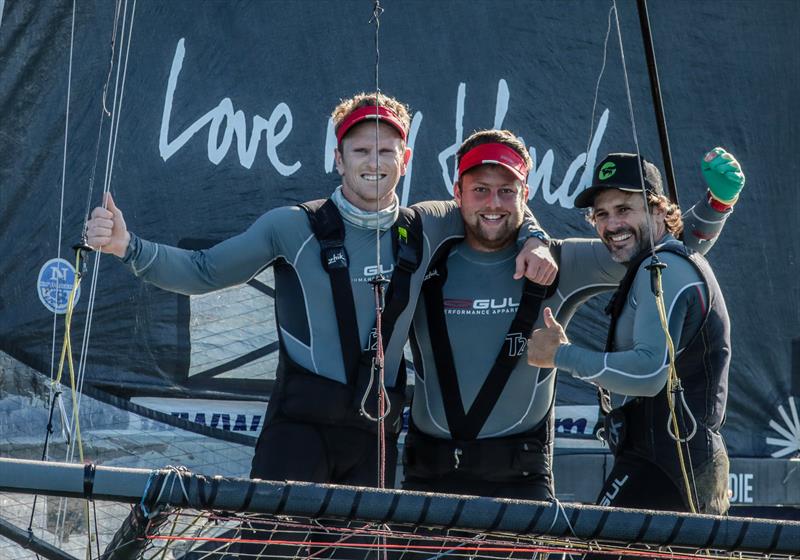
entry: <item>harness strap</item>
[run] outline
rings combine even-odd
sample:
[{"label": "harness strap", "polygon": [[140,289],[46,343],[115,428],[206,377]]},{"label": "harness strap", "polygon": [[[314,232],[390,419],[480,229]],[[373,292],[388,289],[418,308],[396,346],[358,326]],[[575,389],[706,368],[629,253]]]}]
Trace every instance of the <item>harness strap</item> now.
[{"label": "harness strap", "polygon": [[464,410],[455,364],[444,312],[443,289],[447,276],[446,262],[448,254],[444,254],[423,285],[423,293],[429,330],[433,347],[435,348],[434,357],[448,425],[453,438],[466,441],[476,439],[497,402],[521,356],[526,353],[526,343],[531,335],[534,323],[539,314],[542,302],[554,292],[557,282],[548,288],[525,280],[519,307],[493,365],[468,412]]},{"label": "harness strap", "polygon": [[[608,332],[604,352],[611,352],[615,351],[614,337],[618,321],[625,307],[626,300],[635,280],[635,278],[642,263],[652,255],[651,251],[645,249],[629,263],[626,273],[605,309],[605,313],[610,316]],[[689,258],[692,253],[684,245],[670,242],[657,245],[654,250],[656,253],[664,251],[674,253]],[[604,414],[609,414],[612,409],[611,394],[608,390],[598,386],[597,392],[600,410]]]},{"label": "harness strap", "polygon": [[423,234],[421,216],[413,209],[401,207],[398,219],[393,227],[392,243],[396,258],[396,262],[386,296],[386,304],[382,318],[382,337],[387,345],[391,337],[397,320],[408,304],[410,297],[411,276],[418,270],[422,260]]},{"label": "harness strap", "polygon": [[353,385],[356,379],[361,351],[358,326],[349,271],[349,258],[344,244],[345,230],[341,216],[332,199],[307,202],[299,205],[306,211],[313,232],[321,247],[320,253],[322,265],[328,274],[333,298],[346,377],[349,385]]},{"label": "harness strap", "polygon": [[[359,339],[359,332],[349,269],[349,258],[344,244],[345,227],[337,207],[331,199],[307,202],[299,205],[308,215],[312,231],[320,244],[322,265],[328,274],[331,287],[339,332],[339,336],[348,384],[352,387],[365,387],[369,384],[370,364],[375,351],[373,335],[363,351]],[[422,219],[416,211],[401,207],[398,219],[392,228],[392,238],[396,261],[386,297],[387,303],[382,316],[382,335],[385,346],[390,341],[396,322],[408,305],[410,297],[411,277],[419,267],[422,259]],[[402,359],[400,372],[404,372]]]}]

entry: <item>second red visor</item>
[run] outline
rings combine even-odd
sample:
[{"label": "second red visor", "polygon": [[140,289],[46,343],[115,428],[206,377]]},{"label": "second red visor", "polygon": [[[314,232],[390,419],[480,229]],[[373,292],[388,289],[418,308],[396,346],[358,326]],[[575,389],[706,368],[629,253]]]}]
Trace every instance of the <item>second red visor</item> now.
[{"label": "second red visor", "polygon": [[466,153],[459,161],[459,178],[469,170],[475,167],[486,164],[493,164],[500,165],[508,169],[519,179],[524,182],[527,180],[529,170],[523,157],[510,147],[499,143],[485,143],[477,146]]}]

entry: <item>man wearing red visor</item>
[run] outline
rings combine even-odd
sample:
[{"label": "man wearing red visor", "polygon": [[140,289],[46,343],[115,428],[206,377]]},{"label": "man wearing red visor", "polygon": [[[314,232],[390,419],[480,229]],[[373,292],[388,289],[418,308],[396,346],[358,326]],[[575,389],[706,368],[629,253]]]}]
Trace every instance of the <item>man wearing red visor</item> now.
[{"label": "man wearing red visor", "polygon": [[[514,274],[516,249],[514,244],[528,198],[527,176],[533,162],[523,143],[510,131],[488,130],[472,134],[458,150],[459,176],[453,191],[465,224],[465,240],[449,247],[449,253],[436,260],[423,285],[423,294],[414,316],[411,342],[417,376],[409,432],[404,447],[405,489],[540,500],[553,499],[552,464],[556,375],[552,367],[535,367],[525,359],[527,341],[533,329],[545,325],[542,310],[549,307],[564,325],[568,322],[579,305],[598,293],[615,289],[627,269],[615,261],[600,240],[579,239],[551,240],[550,249],[559,266],[557,278],[545,289]],[[715,209],[705,198],[684,215],[687,222],[687,244],[699,250],[708,250],[718,235],[729,212]]]},{"label": "man wearing red visor", "polygon": [[[328,199],[273,209],[259,218],[248,230],[205,251],[187,251],[147,241],[128,232],[122,214],[109,197],[108,210],[96,208],[86,230],[89,244],[121,257],[136,275],[164,289],[186,294],[199,294],[246,282],[270,264],[274,267],[276,314],[280,346],[276,381],[252,464],[251,477],[275,480],[296,480],[374,486],[379,484],[377,432],[377,382],[372,367],[376,344],[375,296],[371,282],[379,273],[391,279],[386,288],[386,304],[382,319],[385,377],[389,398],[386,422],[385,486],[393,486],[399,429],[405,389],[404,345],[429,258],[446,239],[463,237],[461,215],[453,202],[427,202],[412,209],[400,208],[394,190],[411,156],[405,142],[410,119],[406,106],[389,96],[363,93],[341,102],[332,113],[338,142],[334,161],[342,182]],[[535,279],[551,274],[555,266],[550,258],[539,260],[535,253],[541,240],[530,239],[527,255],[520,258],[520,268]],[[539,230],[531,215],[522,238]],[[380,236],[380,261],[376,257],[378,232]]]}]

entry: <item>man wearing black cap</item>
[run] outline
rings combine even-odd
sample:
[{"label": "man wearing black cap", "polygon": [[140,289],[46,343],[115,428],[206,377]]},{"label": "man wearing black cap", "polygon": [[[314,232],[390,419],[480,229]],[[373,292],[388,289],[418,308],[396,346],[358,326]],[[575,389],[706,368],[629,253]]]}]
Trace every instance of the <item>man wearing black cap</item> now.
[{"label": "man wearing black cap", "polygon": [[[465,239],[438,256],[423,285],[423,296],[415,314],[411,342],[417,376],[409,431],[405,445],[405,489],[544,500],[553,498],[552,455],[556,375],[551,367],[536,368],[522,359],[532,328],[544,326],[543,307],[553,308],[562,322],[568,322],[580,304],[596,294],[617,288],[626,268],[613,260],[601,241],[584,239],[551,240],[550,248],[559,264],[558,276],[548,288],[536,287],[520,277],[512,278],[520,217],[528,199],[527,175],[533,164],[524,144],[513,133],[503,130],[484,130],[467,137],[457,153],[459,176],[453,190],[465,223]],[[727,214],[716,211],[704,199],[688,213],[693,233],[689,241],[700,250],[708,250],[720,231]]]},{"label": "man wearing black cap", "polygon": [[[720,431],[725,413],[731,345],[729,320],[722,292],[707,261],[677,240],[683,228],[680,210],[663,195],[660,174],[655,166],[634,154],[610,154],[596,168],[592,185],[577,197],[576,206],[590,209],[588,217],[614,260],[627,266],[627,272],[609,306],[611,323],[605,352],[596,352],[571,344],[549,308],[544,311],[546,328],[534,331],[529,344],[529,363],[542,367],[556,367],[601,387],[601,405],[606,413],[604,435],[616,460],[597,501],[602,505],[722,514],[728,510],[728,457]],[[724,212],[730,209],[745,181],[739,163],[719,147],[705,155],[702,170],[709,186],[710,206]],[[608,390],[636,398],[611,411]]]}]

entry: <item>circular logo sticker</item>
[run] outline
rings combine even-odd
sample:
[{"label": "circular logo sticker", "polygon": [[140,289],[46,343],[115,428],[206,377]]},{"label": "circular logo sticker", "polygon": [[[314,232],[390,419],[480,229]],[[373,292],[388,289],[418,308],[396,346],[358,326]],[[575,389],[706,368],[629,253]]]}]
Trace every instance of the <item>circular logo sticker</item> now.
[{"label": "circular logo sticker", "polygon": [[[66,314],[69,296],[76,282],[76,274],[73,265],[65,259],[55,258],[46,262],[40,270],[37,282],[37,289],[40,301],[49,311],[61,314]],[[75,295],[74,304],[78,303],[80,296],[80,286]]]},{"label": "circular logo sticker", "polygon": [[616,166],[614,162],[606,162],[600,169],[597,177],[601,180],[605,180],[609,178],[615,174],[616,170]]}]

